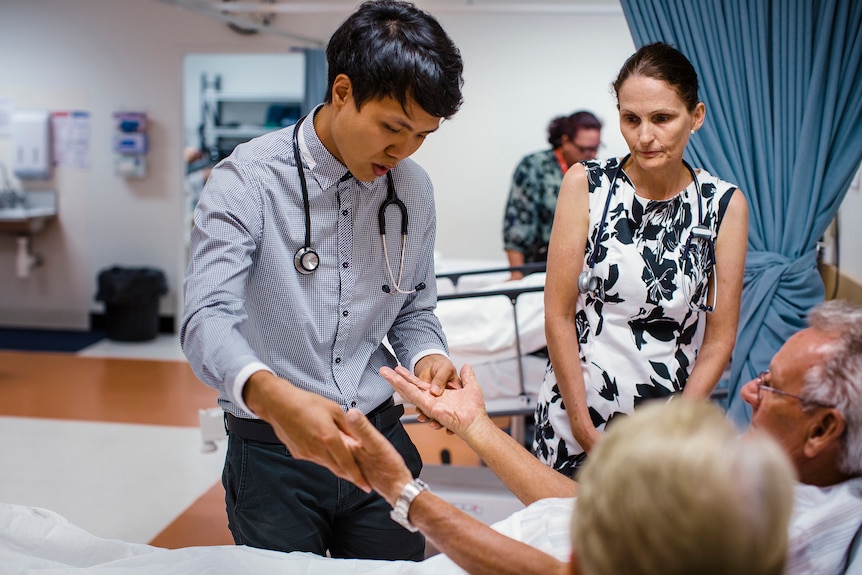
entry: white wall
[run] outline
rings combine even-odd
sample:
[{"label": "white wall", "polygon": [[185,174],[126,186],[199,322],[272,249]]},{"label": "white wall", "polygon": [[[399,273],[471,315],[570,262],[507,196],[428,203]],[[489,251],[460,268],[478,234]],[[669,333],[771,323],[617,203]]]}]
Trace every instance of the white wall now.
[{"label": "white wall", "polygon": [[858,221],[858,215],[862,213],[862,167],[860,167],[850,188],[842,203],[838,216],[839,224],[839,240],[840,246],[839,265],[842,273],[862,284],[862,250],[859,249],[862,244],[862,231],[859,226],[854,223]]},{"label": "white wall", "polygon": [[[0,98],[11,98],[16,108],[46,108],[52,110],[85,110],[91,113],[91,164],[89,169],[59,168],[51,181],[37,184],[56,188],[59,198],[59,219],[33,237],[34,248],[44,257],[44,265],[25,279],[15,277],[15,237],[0,234],[0,325],[88,328],[90,311],[102,311],[102,304],[94,300],[97,272],[112,265],[157,267],[166,273],[170,292],[161,302],[161,314],[178,316],[181,303],[180,293],[185,257],[183,245],[183,60],[187,53],[227,52],[286,53],[291,44],[283,38],[267,35],[243,36],[232,31],[224,24],[154,0],[5,0],[0,8]],[[149,115],[149,174],[142,180],[126,180],[113,174],[112,115],[117,110],[143,110]],[[10,142],[0,136],[0,161],[10,164]],[[317,27],[325,38],[335,23]]]},{"label": "white wall", "polygon": [[460,48],[465,61],[464,105],[458,114],[431,137],[415,157],[429,172],[437,190],[438,222],[437,248],[444,258],[499,258],[505,261],[501,233],[504,208],[513,169],[524,154],[548,147],[546,126],[553,117],[583,108],[592,110],[604,123],[602,156],[623,153],[626,145],[619,133],[615,103],[610,93],[610,84],[623,62],[635,49],[621,10],[618,14],[605,16],[569,14],[537,15],[486,15],[440,14],[439,19]]},{"label": "white wall", "polygon": [[[92,116],[92,162],[89,169],[59,168],[49,185],[58,189],[60,217],[33,240],[46,262],[25,280],[14,277],[15,237],[0,235],[0,325],[87,328],[89,313],[103,309],[94,299],[97,272],[112,265],[157,267],[167,274],[170,292],[162,301],[161,314],[180,316],[183,254],[183,65],[186,54],[221,53],[282,53],[291,49],[291,41],[278,35],[239,36],[221,23],[154,0],[6,0],[0,10],[0,98],[12,98],[17,108],[41,107],[53,110],[87,110]],[[502,258],[500,228],[509,175],[521,155],[545,146],[544,128],[552,116],[587,106],[608,122],[608,151],[621,148],[615,133],[614,110],[606,88],[613,72],[634,48],[621,12],[611,16],[552,14],[538,16],[439,14],[439,19],[460,46],[465,60],[465,105],[453,121],[436,133],[416,156],[429,171],[438,188],[439,248],[444,257]],[[133,109],[147,111],[150,122],[149,174],[140,181],[114,176],[111,150],[112,112]],[[346,14],[289,15],[283,27],[325,42]],[[0,137],[0,161],[10,163],[9,141]]]},{"label": "white wall", "polygon": [[[87,328],[89,313],[103,309],[94,299],[98,271],[114,264],[157,267],[167,274],[170,292],[161,304],[161,314],[180,316],[182,276],[185,264],[182,150],[185,144],[183,71],[185,55],[212,53],[285,53],[292,43],[282,36],[237,34],[221,23],[155,0],[4,0],[0,11],[0,98],[12,98],[16,107],[90,111],[92,158],[90,169],[59,168],[50,184],[59,191],[60,218],[34,238],[35,248],[45,257],[45,264],[24,281],[14,276],[15,237],[0,235],[0,325]],[[605,156],[624,151],[608,86],[615,72],[634,48],[621,11],[610,15],[562,13],[540,15],[439,13],[438,18],[461,48],[465,61],[465,102],[461,111],[424,145],[415,157],[427,168],[437,188],[439,229],[437,247],[444,258],[502,258],[501,223],[510,174],[522,155],[545,147],[545,128],[551,117],[580,108],[591,108],[605,123]],[[143,180],[126,180],[113,174],[111,146],[113,112],[132,109],[143,110],[150,116],[149,174]],[[278,15],[279,26],[325,42],[346,14]],[[9,141],[0,136],[0,161],[10,164]],[[862,264],[854,271],[845,266],[847,273],[862,278]]]}]

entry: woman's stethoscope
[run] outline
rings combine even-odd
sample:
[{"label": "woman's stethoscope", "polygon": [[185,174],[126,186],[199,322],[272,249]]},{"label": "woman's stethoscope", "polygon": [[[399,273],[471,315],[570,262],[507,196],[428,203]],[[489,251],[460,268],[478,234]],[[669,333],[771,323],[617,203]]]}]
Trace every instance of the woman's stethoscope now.
[{"label": "woman's stethoscope", "polygon": [[[620,161],[611,178],[601,220],[596,237],[596,245],[592,251],[587,263],[588,269],[581,272],[578,278],[578,289],[580,293],[591,294],[600,300],[604,300],[604,279],[595,273],[595,263],[599,245],[606,222],[607,214],[619,172],[630,157],[629,153]],[[691,175],[695,185],[698,199],[698,225],[693,227],[684,247],[682,254],[683,266],[689,265],[693,242],[702,242],[706,249],[707,257],[704,268],[712,268],[714,278],[715,262],[713,234],[709,228],[703,224],[702,198],[700,185],[695,171],[686,161],[682,160]],[[712,304],[703,303],[708,289],[697,298],[698,303],[693,304],[687,280],[683,279],[682,283],[685,297],[691,309],[705,311],[710,313],[714,311],[717,299],[717,282],[714,282]]]},{"label": "woman's stethoscope", "polygon": [[[420,283],[412,290],[406,291],[401,288],[408,224],[408,217],[406,205],[399,199],[396,193],[392,176],[391,171],[387,173],[387,197],[382,203],[378,212],[378,220],[381,240],[388,273],[395,292],[403,294],[409,294],[425,289],[425,283]],[[312,274],[319,266],[320,260],[318,253],[311,247],[311,231],[310,208],[308,189],[300,154],[298,135],[301,126],[306,116],[299,119],[294,128],[293,139],[293,151],[303,195],[305,222],[305,244],[298,249],[294,257],[295,270],[304,275]],[[390,266],[385,238],[386,223],[385,218],[386,209],[392,205],[397,206],[401,214],[401,242],[399,272],[397,282]],[[388,285],[383,285],[382,290],[388,294],[394,290]]]}]

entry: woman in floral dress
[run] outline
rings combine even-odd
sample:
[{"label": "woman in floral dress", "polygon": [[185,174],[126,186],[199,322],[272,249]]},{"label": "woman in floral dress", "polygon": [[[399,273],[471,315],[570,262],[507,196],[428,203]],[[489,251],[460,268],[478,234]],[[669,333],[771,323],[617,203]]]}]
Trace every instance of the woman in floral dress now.
[{"label": "woman in floral dress", "polygon": [[[587,162],[571,167],[562,183],[550,242],[545,293],[545,322],[550,360],[537,403],[534,449],[540,460],[572,477],[611,421],[651,399],[668,399],[677,393],[707,399],[729,362],[736,335],[747,241],[748,207],[740,189],[704,171],[691,168],[682,157],[689,138],[703,125],[706,109],[697,96],[697,73],[683,54],[665,43],[656,43],[641,48],[626,62],[613,85],[617,97],[621,131],[631,152],[623,158]],[[580,275],[582,285],[591,284],[584,293],[578,289]]]}]

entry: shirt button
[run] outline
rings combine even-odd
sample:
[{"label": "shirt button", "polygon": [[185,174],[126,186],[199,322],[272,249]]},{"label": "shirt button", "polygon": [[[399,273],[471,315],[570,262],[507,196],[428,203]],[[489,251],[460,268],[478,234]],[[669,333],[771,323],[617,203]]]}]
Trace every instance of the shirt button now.
[{"label": "shirt button", "polygon": [[349,267],[349,263],[348,262],[344,262],[343,264],[342,262],[342,267],[345,269]]},{"label": "shirt button", "polygon": [[338,364],[341,362],[341,358],[339,357],[338,356],[335,360],[335,363]]},{"label": "shirt button", "polygon": [[347,310],[344,310],[342,313],[343,317],[347,317],[349,313]]},{"label": "shirt button", "polygon": [[347,211],[349,210],[345,209],[341,212],[343,216],[347,216],[349,212]]},{"label": "shirt button", "polygon": [[357,402],[356,401],[352,401],[350,406],[355,408],[357,406]]}]

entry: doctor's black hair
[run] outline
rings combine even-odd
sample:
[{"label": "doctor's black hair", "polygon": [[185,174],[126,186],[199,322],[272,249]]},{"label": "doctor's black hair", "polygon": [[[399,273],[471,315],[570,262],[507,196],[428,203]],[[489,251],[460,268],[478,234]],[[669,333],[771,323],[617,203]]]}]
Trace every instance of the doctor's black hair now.
[{"label": "doctor's black hair", "polygon": [[626,60],[612,86],[618,101],[619,90],[624,82],[631,76],[641,76],[664,81],[674,89],[689,111],[693,111],[698,103],[698,79],[696,71],[688,59],[678,50],[669,44],[662,42],[656,42],[642,47]]},{"label": "doctor's black hair", "polygon": [[346,74],[351,80],[354,103],[358,110],[366,101],[386,97],[393,98],[405,106],[411,97],[428,115],[447,119],[457,112],[462,102],[463,64],[460,52],[435,18],[408,2],[392,0],[370,0],[362,3],[356,11],[343,22],[331,37],[326,49],[328,68],[328,85],[324,102],[331,103],[333,82],[339,74]]}]

